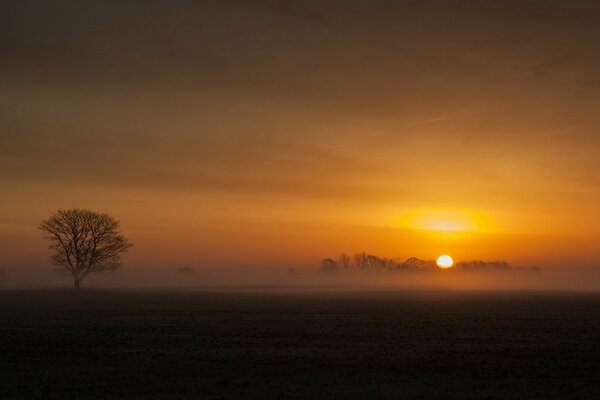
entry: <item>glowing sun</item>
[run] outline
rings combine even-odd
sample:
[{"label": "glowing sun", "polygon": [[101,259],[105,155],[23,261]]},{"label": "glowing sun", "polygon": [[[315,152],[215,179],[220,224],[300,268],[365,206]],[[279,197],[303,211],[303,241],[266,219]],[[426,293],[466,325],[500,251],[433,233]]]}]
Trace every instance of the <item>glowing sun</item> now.
[{"label": "glowing sun", "polygon": [[454,263],[452,258],[450,256],[446,255],[442,255],[437,258],[436,262],[439,268],[446,269],[452,267],[453,263]]}]

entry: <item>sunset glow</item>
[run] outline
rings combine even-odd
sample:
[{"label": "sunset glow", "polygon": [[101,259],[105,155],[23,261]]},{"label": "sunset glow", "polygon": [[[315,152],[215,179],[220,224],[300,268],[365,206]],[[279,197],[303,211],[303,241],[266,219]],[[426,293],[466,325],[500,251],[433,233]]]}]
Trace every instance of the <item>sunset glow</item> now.
[{"label": "sunset glow", "polygon": [[453,266],[454,262],[452,258],[450,256],[446,255],[442,255],[437,258],[436,263],[439,268],[443,269],[447,269]]},{"label": "sunset glow", "polygon": [[483,213],[479,211],[462,209],[444,208],[418,208],[405,212],[399,219],[399,226],[409,229],[424,230],[447,232],[479,232],[493,230],[494,228],[489,218]]}]

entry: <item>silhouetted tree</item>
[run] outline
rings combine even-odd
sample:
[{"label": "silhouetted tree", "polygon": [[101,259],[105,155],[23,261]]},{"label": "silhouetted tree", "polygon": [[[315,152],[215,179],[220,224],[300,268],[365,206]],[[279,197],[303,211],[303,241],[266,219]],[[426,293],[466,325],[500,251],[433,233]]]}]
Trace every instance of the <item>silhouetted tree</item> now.
[{"label": "silhouetted tree", "polygon": [[398,262],[392,259],[388,258],[382,258],[383,264],[384,262],[384,267],[386,271],[390,271],[397,268]]},{"label": "silhouetted tree", "polygon": [[513,269],[507,262],[501,261],[490,261],[474,260],[469,261],[464,261],[457,263],[455,267],[457,270],[472,271],[495,270],[507,271]]},{"label": "silhouetted tree", "polygon": [[385,268],[385,262],[380,258],[371,254],[367,255],[366,260],[367,270],[372,271],[383,271]]},{"label": "silhouetted tree", "polygon": [[437,269],[435,260],[423,260],[416,257],[411,257],[401,263],[398,263],[393,267],[398,270],[407,270],[428,271],[432,271]]},{"label": "silhouetted tree", "polygon": [[[393,269],[396,265],[396,263],[394,260],[386,258],[381,258],[374,255],[362,252],[355,254],[354,259],[354,266],[359,272],[376,271],[385,271]],[[340,266],[345,265],[351,266],[350,262],[350,258],[343,253],[339,262]],[[345,257],[344,262],[346,263],[342,265],[342,257]]]},{"label": "silhouetted tree", "polygon": [[393,266],[394,270],[399,271],[406,271],[410,270],[410,266],[407,263],[403,262],[398,262]]},{"label": "silhouetted tree", "polygon": [[368,254],[364,252],[359,253],[355,254],[354,259],[354,264],[359,272],[363,272],[368,269],[368,263],[367,258],[368,260]]},{"label": "silhouetted tree", "polygon": [[425,261],[415,257],[409,257],[403,264],[407,266],[407,268],[413,270],[421,269],[425,266]]},{"label": "silhouetted tree", "polygon": [[338,260],[338,266],[345,272],[349,271],[351,268],[351,262],[350,258],[346,253],[342,253],[339,257]]},{"label": "silhouetted tree", "polygon": [[126,237],[119,232],[119,222],[109,215],[82,209],[71,209],[69,210],[59,210],[46,220],[42,221],[39,227],[45,238],[51,241],[49,248],[55,252],[50,257],[51,262],[56,266],[56,271],[72,275],[75,288],[79,290],[81,281],[90,273],[116,270],[120,264],[120,255],[133,246]]},{"label": "silhouetted tree", "polygon": [[330,258],[326,258],[321,261],[320,266],[320,271],[323,272],[336,272],[338,271],[338,267],[337,262]]}]

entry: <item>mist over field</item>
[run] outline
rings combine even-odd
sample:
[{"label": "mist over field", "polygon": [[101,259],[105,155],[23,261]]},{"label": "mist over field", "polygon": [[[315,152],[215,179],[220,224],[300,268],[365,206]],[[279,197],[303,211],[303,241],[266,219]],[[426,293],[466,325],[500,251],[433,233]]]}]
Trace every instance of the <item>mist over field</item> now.
[{"label": "mist over field", "polygon": [[[157,267],[151,268],[125,267],[116,272],[94,275],[84,282],[84,288],[94,289],[111,288],[152,288],[220,290],[224,289],[271,290],[381,290],[404,291],[432,290],[507,291],[600,291],[600,272],[595,267],[565,268],[544,268],[537,271],[515,269],[507,271],[405,271],[325,274],[319,272],[317,268],[293,269],[281,267],[247,268],[225,268]],[[13,269],[5,268],[0,271],[0,289],[68,288],[73,284],[68,276],[57,274],[47,267]]]}]

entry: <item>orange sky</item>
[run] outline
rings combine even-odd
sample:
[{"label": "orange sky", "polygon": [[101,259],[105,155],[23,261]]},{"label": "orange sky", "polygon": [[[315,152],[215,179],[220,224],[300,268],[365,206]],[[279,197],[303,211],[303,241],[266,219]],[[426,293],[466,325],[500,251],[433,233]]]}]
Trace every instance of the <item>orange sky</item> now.
[{"label": "orange sky", "polygon": [[137,246],[125,258],[131,267],[156,266],[315,266],[322,257],[365,250],[383,256],[432,258],[446,252],[458,259],[502,259],[516,265],[563,266],[600,264],[600,212],[600,47],[599,6],[593,2],[550,1],[541,3],[465,1],[451,7],[444,2],[329,1],[284,2],[267,0],[246,2],[98,3],[65,2],[27,7],[16,2],[0,6],[0,23],[5,39],[0,45],[0,267],[46,266],[46,248],[35,226],[57,208],[81,207],[110,213],[122,221],[123,230]]}]

